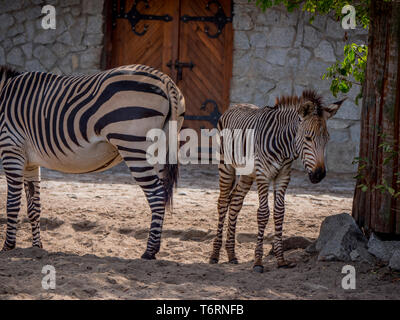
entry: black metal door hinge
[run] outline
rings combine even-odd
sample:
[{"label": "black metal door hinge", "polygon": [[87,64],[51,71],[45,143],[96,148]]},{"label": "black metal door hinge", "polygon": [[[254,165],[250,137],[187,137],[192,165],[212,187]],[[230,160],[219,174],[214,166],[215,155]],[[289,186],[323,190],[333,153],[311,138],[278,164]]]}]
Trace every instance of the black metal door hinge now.
[{"label": "black metal door hinge", "polygon": [[120,9],[118,13],[117,0],[113,0],[112,9],[112,25],[114,29],[116,26],[116,19],[120,18],[121,19],[127,19],[131,24],[132,30],[135,34],[139,36],[143,36],[147,31],[149,27],[148,24],[144,25],[143,31],[140,32],[136,30],[136,25],[142,20],[148,20],[153,21],[155,20],[169,22],[173,20],[171,16],[167,14],[165,15],[149,15],[143,14],[137,10],[137,6],[140,2],[144,3],[146,8],[149,8],[148,0],[135,0],[131,10],[129,12],[125,12],[125,8],[126,0],[120,0]]},{"label": "black metal door hinge", "polygon": [[214,100],[208,99],[201,105],[200,110],[206,110],[206,106],[209,104],[212,104],[214,108],[213,109],[210,113],[209,115],[185,115],[185,120],[208,121],[215,128],[217,127],[218,121],[221,116],[217,103]]},{"label": "black metal door hinge", "polygon": [[210,34],[209,29],[206,25],[204,32],[211,38],[217,38],[222,32],[226,24],[232,22],[233,16],[233,0],[231,5],[232,9],[231,16],[226,16],[222,6],[219,1],[215,0],[211,0],[206,4],[206,9],[211,11],[210,7],[213,4],[215,4],[217,8],[217,12],[212,16],[195,16],[183,15],[180,20],[186,23],[192,21],[211,22],[215,24],[217,28],[217,32],[214,34]]}]

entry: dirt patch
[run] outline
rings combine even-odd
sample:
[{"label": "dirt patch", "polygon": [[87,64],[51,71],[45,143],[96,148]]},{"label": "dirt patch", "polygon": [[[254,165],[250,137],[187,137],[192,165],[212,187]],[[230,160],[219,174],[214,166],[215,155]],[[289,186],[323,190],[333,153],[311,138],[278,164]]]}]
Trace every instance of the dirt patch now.
[{"label": "dirt patch", "polygon": [[[225,252],[221,251],[221,264],[209,266],[208,261],[217,222],[216,204],[218,196],[218,177],[216,167],[208,166],[182,167],[178,190],[174,198],[174,213],[166,213],[161,250],[156,261],[144,261],[139,258],[145,250],[148,230],[151,218],[149,209],[141,190],[137,186],[131,185],[131,177],[122,165],[106,173],[85,175],[65,175],[55,172],[42,170],[42,239],[44,250],[31,247],[31,229],[25,213],[26,207],[25,201],[21,213],[16,250],[0,254],[0,298],[9,299],[182,299],[394,299],[400,298],[398,291],[400,274],[392,273],[386,266],[369,266],[355,263],[357,281],[355,290],[345,290],[341,288],[343,262],[320,262],[304,251],[305,241],[317,238],[322,220],[329,215],[351,211],[354,182],[351,175],[330,175],[318,185],[312,185],[302,172],[294,172],[286,200],[286,211],[284,227],[285,238],[289,238],[286,255],[289,259],[298,261],[297,267],[291,270],[277,269],[275,258],[269,254],[274,230],[272,217],[265,232],[265,273],[257,274],[251,271],[257,231],[256,213],[258,201],[255,189],[249,192],[239,217],[237,227],[237,245],[238,265],[228,264]],[[4,242],[6,222],[5,214],[6,188],[4,176],[0,176],[0,241]],[[50,264],[56,268],[56,290],[42,290],[42,267]]]}]

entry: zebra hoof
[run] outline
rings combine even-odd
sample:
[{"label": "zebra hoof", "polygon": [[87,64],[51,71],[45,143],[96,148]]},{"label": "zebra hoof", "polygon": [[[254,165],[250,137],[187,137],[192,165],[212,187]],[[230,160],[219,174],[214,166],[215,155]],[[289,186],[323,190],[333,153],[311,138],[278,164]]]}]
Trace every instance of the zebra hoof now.
[{"label": "zebra hoof", "polygon": [[264,269],[265,268],[261,265],[257,265],[253,266],[253,271],[259,273],[263,273]]},{"label": "zebra hoof", "polygon": [[9,246],[5,244],[4,245],[1,251],[2,252],[7,252],[12,250],[15,249],[16,245],[10,246]]},{"label": "zebra hoof", "polygon": [[141,257],[141,259],[148,260],[154,260],[156,259],[155,254],[150,254],[152,253],[145,252]]},{"label": "zebra hoof", "polygon": [[234,258],[228,261],[230,262],[228,263],[233,264],[238,264],[238,259],[236,258]]},{"label": "zebra hoof", "polygon": [[41,242],[37,244],[33,244],[32,247],[34,247],[38,248],[43,249],[43,246]]},{"label": "zebra hoof", "polygon": [[216,258],[210,258],[209,260],[209,264],[217,264],[218,263],[218,259]]}]

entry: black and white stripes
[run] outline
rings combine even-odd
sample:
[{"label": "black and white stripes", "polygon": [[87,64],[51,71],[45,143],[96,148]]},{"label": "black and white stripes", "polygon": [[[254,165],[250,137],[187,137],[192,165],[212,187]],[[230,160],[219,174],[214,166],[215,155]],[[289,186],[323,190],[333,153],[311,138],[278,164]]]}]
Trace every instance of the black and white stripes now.
[{"label": "black and white stripes", "polygon": [[[274,207],[273,214],[275,226],[275,236],[273,244],[274,253],[280,267],[291,267],[295,264],[286,261],[283,256],[282,233],[284,214],[284,198],[290,179],[290,170],[292,162],[300,156],[312,183],[318,183],[325,175],[324,155],[325,147],[329,137],[325,121],[336,113],[343,101],[338,102],[328,107],[323,107],[321,98],[314,91],[305,91],[301,97],[283,97],[277,100],[274,107],[259,108],[253,105],[243,104],[234,106],[220,117],[218,128],[220,132],[225,129],[236,130],[253,129],[255,133],[254,142],[254,154],[255,160],[253,173],[236,177],[238,166],[234,160],[230,165],[223,161],[219,164],[220,187],[220,195],[218,201],[218,220],[217,235],[214,241],[210,263],[217,263],[219,259],[219,254],[222,244],[222,237],[225,215],[229,212],[226,246],[229,262],[237,263],[235,252],[235,228],[238,214],[242,207],[244,198],[250,189],[254,181],[256,181],[259,197],[259,207],[257,213],[258,231],[255,255],[254,271],[263,272],[262,260],[264,231],[269,219],[268,192],[271,183],[274,190]],[[224,160],[224,149],[221,148],[221,159]]]},{"label": "black and white stripes", "polygon": [[129,168],[134,178],[144,191],[152,212],[152,219],[147,249],[143,257],[149,259],[154,258],[159,249],[165,207],[172,195],[172,188],[176,181],[176,164],[159,165],[149,165],[145,153],[151,142],[146,139],[147,131],[155,128],[167,130],[169,120],[178,121],[178,131],[182,125],[185,108],[184,99],[178,88],[168,76],[152,68],[141,65],[131,65],[117,68],[89,76],[59,76],[47,73],[31,72],[19,74],[4,67],[0,67],[0,147],[2,161],[8,184],[7,207],[7,235],[3,250],[14,249],[16,242],[16,228],[22,191],[24,187],[28,202],[28,217],[32,223],[33,246],[41,246],[39,221],[40,211],[40,195],[39,191],[40,175],[39,166],[70,173],[82,173],[102,171],[124,160]]}]

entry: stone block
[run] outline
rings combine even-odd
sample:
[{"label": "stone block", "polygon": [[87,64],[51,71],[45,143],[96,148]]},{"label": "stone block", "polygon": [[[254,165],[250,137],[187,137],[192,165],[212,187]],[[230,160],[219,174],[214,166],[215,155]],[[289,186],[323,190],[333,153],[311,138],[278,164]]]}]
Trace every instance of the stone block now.
[{"label": "stone block", "polygon": [[285,65],[286,59],[289,49],[279,48],[270,48],[272,49],[268,49],[266,59],[267,62],[278,65],[283,66]]},{"label": "stone block", "polygon": [[39,46],[35,48],[33,52],[33,56],[38,59],[40,63],[47,71],[52,69],[57,60],[57,58],[53,52],[48,48],[45,46]]},{"label": "stone block", "polygon": [[327,143],[326,156],[326,161],[328,171],[347,173],[352,173],[356,171],[356,165],[352,164],[354,158],[358,156],[359,143],[349,141],[345,143],[336,143],[331,141]]},{"label": "stone block", "polygon": [[303,42],[304,46],[312,48],[316,48],[321,41],[323,37],[323,34],[314,28],[308,25],[305,25],[304,28],[304,33]]},{"label": "stone block", "polygon": [[7,65],[8,64],[14,65],[20,67],[24,66],[24,58],[22,50],[18,47],[15,47],[8,53],[6,61],[7,61]]},{"label": "stone block", "polygon": [[267,38],[266,33],[262,32],[255,32],[250,34],[250,43],[251,47],[258,48],[265,48],[267,44]]},{"label": "stone block", "polygon": [[292,27],[273,27],[271,30],[270,34],[267,35],[267,46],[276,47],[288,47],[292,46],[296,33],[296,30]]},{"label": "stone block", "polygon": [[236,30],[240,31],[244,31],[253,29],[254,25],[252,19],[248,13],[244,12],[240,12],[240,13],[234,15],[233,21],[233,25],[235,32]]},{"label": "stone block", "polygon": [[335,62],[336,60],[335,53],[334,55],[334,50],[332,46],[328,41],[324,40],[322,40],[318,46],[314,49],[314,54],[316,57],[321,59],[326,62]]},{"label": "stone block", "polygon": [[250,44],[249,39],[245,31],[236,31],[234,35],[234,46],[236,49],[240,49],[245,50],[250,48]]}]

